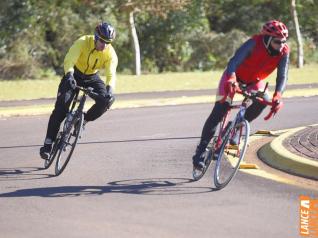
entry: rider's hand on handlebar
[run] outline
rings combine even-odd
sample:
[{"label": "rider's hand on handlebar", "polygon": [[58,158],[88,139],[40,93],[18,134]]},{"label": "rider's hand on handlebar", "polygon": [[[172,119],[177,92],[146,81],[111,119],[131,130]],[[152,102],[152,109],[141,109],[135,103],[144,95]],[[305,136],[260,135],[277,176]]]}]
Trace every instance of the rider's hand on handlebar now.
[{"label": "rider's hand on handlebar", "polygon": [[109,85],[107,85],[106,88],[106,93],[105,97],[107,101],[108,99],[108,103],[107,108],[109,109],[115,100],[115,96],[114,98],[112,87]]},{"label": "rider's hand on handlebar", "polygon": [[233,73],[229,76],[228,77],[227,81],[226,79],[225,90],[226,94],[232,98],[233,98],[235,93],[239,88],[236,78],[236,77],[235,73]]},{"label": "rider's hand on handlebar", "polygon": [[105,97],[109,99],[113,98],[112,87],[109,85],[107,85],[106,88],[106,93]]},{"label": "rider's hand on handlebar", "polygon": [[272,101],[272,105],[273,103],[271,110],[273,113],[277,113],[283,106],[283,103],[281,99],[282,97],[281,93],[276,91],[273,96]]},{"label": "rider's hand on handlebar", "polygon": [[276,92],[273,94],[272,102],[275,103],[273,102],[277,102],[281,101],[282,96],[281,93],[281,92],[274,91]]},{"label": "rider's hand on handlebar", "polygon": [[72,72],[68,72],[66,75],[67,80],[70,86],[73,90],[75,90],[77,86],[77,84]]},{"label": "rider's hand on handlebar", "polygon": [[109,100],[111,100],[113,97],[113,95],[108,93],[108,94],[105,95],[105,98]]}]

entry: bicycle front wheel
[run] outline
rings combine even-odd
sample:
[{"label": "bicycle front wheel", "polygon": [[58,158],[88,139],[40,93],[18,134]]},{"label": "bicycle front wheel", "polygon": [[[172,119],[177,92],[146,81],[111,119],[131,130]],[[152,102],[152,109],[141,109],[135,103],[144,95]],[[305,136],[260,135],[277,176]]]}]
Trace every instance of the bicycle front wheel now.
[{"label": "bicycle front wheel", "polygon": [[55,158],[58,153],[58,149],[60,144],[59,143],[61,139],[61,135],[60,132],[53,144],[52,149],[50,155],[48,159],[44,161],[44,168],[47,169],[50,167],[53,162]]},{"label": "bicycle front wheel", "polygon": [[224,138],[219,150],[218,151],[218,156],[215,168],[214,175],[214,183],[217,189],[221,189],[225,187],[233,178],[237,172],[239,168],[240,164],[244,157],[247,148],[249,135],[250,131],[250,127],[249,123],[245,120],[235,124],[223,137]]},{"label": "bicycle front wheel", "polygon": [[193,167],[193,173],[192,171],[193,179],[196,181],[200,180],[204,175],[208,169],[210,164],[212,160],[212,148],[210,145],[203,153],[205,154],[201,155],[204,157],[204,168],[200,169]]},{"label": "bicycle front wheel", "polygon": [[70,124],[71,128],[67,132],[63,131],[63,132],[58,152],[55,168],[55,175],[57,176],[61,174],[63,172],[67,165],[71,157],[82,131],[82,127],[84,118],[84,116],[82,112],[81,114],[76,121],[75,119],[71,125]]}]

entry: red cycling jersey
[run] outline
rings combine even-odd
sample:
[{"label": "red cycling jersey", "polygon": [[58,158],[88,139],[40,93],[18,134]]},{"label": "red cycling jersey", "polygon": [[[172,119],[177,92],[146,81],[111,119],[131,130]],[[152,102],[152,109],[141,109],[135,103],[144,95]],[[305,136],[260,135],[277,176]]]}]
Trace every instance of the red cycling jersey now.
[{"label": "red cycling jersey", "polygon": [[[283,92],[287,79],[287,72],[289,53],[289,48],[287,44],[284,44],[278,55],[271,55],[269,51],[265,46],[263,39],[263,35],[255,35],[244,43],[236,52],[229,62],[227,69],[224,72],[218,88],[217,100],[219,100],[226,95],[225,88],[226,82],[230,79],[230,75],[235,72],[238,81],[247,84],[251,90],[262,90],[265,85],[266,84],[262,81],[277,68],[278,69],[277,73],[276,86],[275,91]],[[229,103],[232,99],[228,97]]]},{"label": "red cycling jersey", "polygon": [[264,79],[276,69],[282,57],[289,53],[289,48],[287,44],[284,45],[279,55],[275,56],[271,56],[266,48],[264,44],[262,35],[256,35],[251,38],[256,42],[255,46],[250,54],[238,67],[235,72],[238,79],[246,84],[255,83],[260,80]]}]

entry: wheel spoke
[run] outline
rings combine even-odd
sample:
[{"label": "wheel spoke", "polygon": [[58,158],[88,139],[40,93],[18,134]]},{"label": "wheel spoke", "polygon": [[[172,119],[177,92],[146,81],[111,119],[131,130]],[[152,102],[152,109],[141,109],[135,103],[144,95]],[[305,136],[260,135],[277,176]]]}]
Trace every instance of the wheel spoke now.
[{"label": "wheel spoke", "polygon": [[[224,140],[221,146],[218,158],[216,163],[214,175],[214,181],[216,188],[221,189],[223,188],[232,180],[239,168],[239,166],[244,157],[247,146],[250,130],[249,123],[245,120],[238,125],[234,125],[234,127],[230,130],[228,134],[224,136]],[[232,138],[236,136],[239,136],[238,145],[231,145],[230,143]],[[238,135],[236,133],[241,133]]]},{"label": "wheel spoke", "polygon": [[198,180],[202,178],[208,169],[211,163],[212,159],[212,150],[211,146],[209,146],[204,153],[204,164],[205,164],[204,168],[201,169],[193,168],[193,171],[192,176],[193,174],[193,179],[197,181]]},{"label": "wheel spoke", "polygon": [[83,123],[83,114],[80,114],[80,119],[79,117],[78,121],[74,120],[70,127],[67,131],[66,135],[64,136],[65,140],[64,140],[60,150],[59,150],[55,168],[55,173],[56,175],[60,175],[64,170],[70,159],[73,153],[75,147],[79,138],[80,131]]}]

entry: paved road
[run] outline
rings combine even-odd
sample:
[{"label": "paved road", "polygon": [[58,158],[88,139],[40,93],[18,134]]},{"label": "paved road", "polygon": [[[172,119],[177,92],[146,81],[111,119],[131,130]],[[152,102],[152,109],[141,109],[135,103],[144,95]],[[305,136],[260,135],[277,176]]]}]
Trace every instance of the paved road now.
[{"label": "paved road", "polygon": [[[191,157],[204,121],[210,111],[210,105],[206,104],[113,110],[96,122],[88,124],[84,136],[65,172],[60,177],[51,177],[53,170],[44,171],[39,169],[42,161],[38,157],[38,150],[45,132],[48,116],[23,117],[0,119],[0,222],[1,236],[7,237],[187,237],[298,237],[298,195],[305,194],[318,198],[316,191],[279,183],[240,172],[232,183],[222,191],[213,191],[211,179],[207,176],[198,182],[191,182]],[[317,117],[318,97],[285,100],[285,107],[280,116],[267,123],[260,119],[253,124],[253,129],[281,129],[316,123]]]}]

